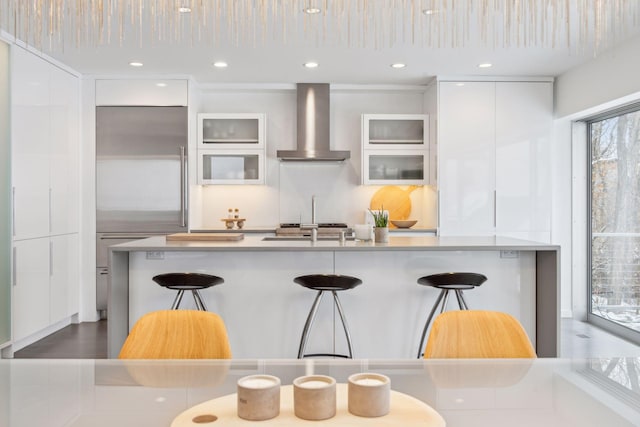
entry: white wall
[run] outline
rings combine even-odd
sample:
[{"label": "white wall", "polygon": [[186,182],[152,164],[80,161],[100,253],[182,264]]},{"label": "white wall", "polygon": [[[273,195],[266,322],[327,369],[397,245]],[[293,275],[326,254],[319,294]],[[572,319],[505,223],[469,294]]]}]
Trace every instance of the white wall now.
[{"label": "white wall", "polygon": [[563,74],[557,78],[556,95],[556,118],[578,115],[588,110],[633,94],[640,94],[640,76],[637,72],[640,68],[640,35],[627,41],[615,49],[601,54],[592,60]]},{"label": "white wall", "polygon": [[600,112],[640,100],[640,37],[634,37],[617,48],[563,74],[556,79],[554,141],[552,152],[553,195],[552,242],[562,246],[561,274],[562,292],[561,304],[563,316],[585,319],[587,298],[586,284],[586,241],[587,220],[586,216],[587,164],[586,136],[574,123]]},{"label": "white wall", "polygon": [[[267,121],[266,129],[267,139],[266,185],[258,186],[242,185],[206,186],[196,190],[191,200],[192,209],[201,209],[201,223],[195,222],[199,215],[193,211],[191,228],[220,228],[229,208],[239,208],[241,217],[248,219],[244,227],[272,227],[282,222],[310,222],[311,196],[317,195],[317,221],[322,222],[344,222],[352,224],[364,221],[364,211],[369,205],[371,197],[380,186],[360,186],[361,144],[361,113],[423,113],[424,87],[395,88],[366,86],[362,87],[331,85],[331,148],[337,150],[351,150],[351,158],[343,163],[306,162],[281,162],[276,157],[277,150],[290,150],[296,147],[296,98],[295,85],[255,86],[245,89],[232,86],[203,86],[199,93],[197,107],[201,113],[266,113]],[[425,213],[433,203],[426,203],[425,189],[419,189],[411,193],[413,210],[411,216],[422,221],[417,224],[428,227],[435,226],[434,215]]]}]

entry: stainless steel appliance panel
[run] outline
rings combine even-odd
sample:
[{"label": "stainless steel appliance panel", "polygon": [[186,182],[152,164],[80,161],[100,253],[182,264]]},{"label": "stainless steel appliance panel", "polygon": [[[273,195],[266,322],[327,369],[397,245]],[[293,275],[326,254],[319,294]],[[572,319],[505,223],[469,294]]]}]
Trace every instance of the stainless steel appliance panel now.
[{"label": "stainless steel appliance panel", "polygon": [[187,170],[188,118],[187,107],[106,107],[96,108],[96,162],[97,232],[156,232],[160,233],[183,232],[188,231]]}]

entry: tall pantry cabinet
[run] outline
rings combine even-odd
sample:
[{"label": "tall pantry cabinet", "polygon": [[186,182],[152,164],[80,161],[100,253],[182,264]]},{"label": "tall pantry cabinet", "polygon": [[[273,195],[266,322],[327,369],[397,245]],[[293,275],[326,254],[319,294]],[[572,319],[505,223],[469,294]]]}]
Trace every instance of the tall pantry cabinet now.
[{"label": "tall pantry cabinet", "polygon": [[439,215],[439,234],[444,235],[497,235],[549,242],[550,238],[550,143],[552,124],[553,100],[552,81],[439,81],[438,86],[438,165]]},{"label": "tall pantry cabinet", "polygon": [[12,283],[13,287],[12,308],[13,339],[15,343],[79,312],[79,163],[79,78],[17,46],[12,46],[11,55],[12,222],[13,249]]}]

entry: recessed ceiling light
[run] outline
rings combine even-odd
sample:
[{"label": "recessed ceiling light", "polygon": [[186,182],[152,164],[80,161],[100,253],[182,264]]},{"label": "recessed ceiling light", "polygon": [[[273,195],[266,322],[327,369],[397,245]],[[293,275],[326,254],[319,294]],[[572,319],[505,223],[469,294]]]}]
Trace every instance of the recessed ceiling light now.
[{"label": "recessed ceiling light", "polygon": [[178,11],[181,13],[189,13],[191,12],[191,8],[186,6],[182,6],[178,8]]},{"label": "recessed ceiling light", "polygon": [[307,62],[302,65],[307,68],[316,68],[320,65],[316,62]]},{"label": "recessed ceiling light", "polygon": [[464,83],[456,83],[456,86],[460,87],[464,86]]},{"label": "recessed ceiling light", "polygon": [[130,66],[135,67],[142,67],[144,63],[136,61],[133,61],[129,63]]},{"label": "recessed ceiling light", "polygon": [[395,63],[391,64],[391,67],[394,68],[398,69],[406,67],[406,64],[402,63]]},{"label": "recessed ceiling light", "polygon": [[422,12],[423,14],[428,15],[433,15],[437,13],[438,11],[435,9],[424,9]]},{"label": "recessed ceiling light", "polygon": [[162,87],[166,87],[167,85],[166,83],[160,82],[155,84],[157,85],[155,86]]},{"label": "recessed ceiling light", "polygon": [[213,63],[213,66],[217,68],[225,68],[229,65],[226,62],[222,61],[217,61]]},{"label": "recessed ceiling light", "polygon": [[313,7],[310,7],[303,9],[303,12],[307,14],[317,14],[321,12],[321,9]]},{"label": "recessed ceiling light", "polygon": [[488,68],[492,67],[492,64],[490,63],[482,63],[477,66],[480,68]]}]

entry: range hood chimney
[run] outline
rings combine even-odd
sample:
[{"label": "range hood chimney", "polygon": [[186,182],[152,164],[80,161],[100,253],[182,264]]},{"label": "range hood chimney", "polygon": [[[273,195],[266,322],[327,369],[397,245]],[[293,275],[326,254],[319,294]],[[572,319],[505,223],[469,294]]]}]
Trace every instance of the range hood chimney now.
[{"label": "range hood chimney", "polygon": [[277,157],[284,161],[342,161],[350,158],[350,151],[331,151],[330,146],[330,89],[329,84],[307,84],[299,83],[297,87],[297,150],[277,150]]}]

